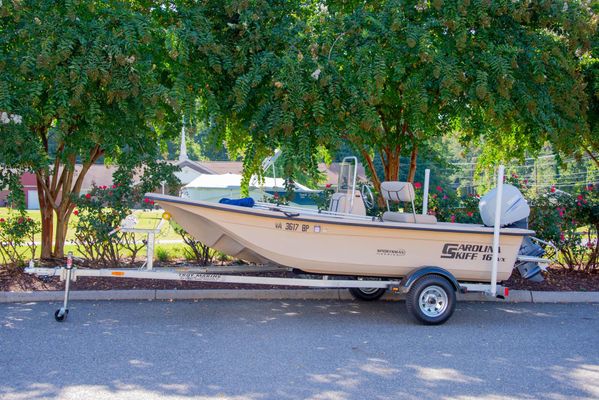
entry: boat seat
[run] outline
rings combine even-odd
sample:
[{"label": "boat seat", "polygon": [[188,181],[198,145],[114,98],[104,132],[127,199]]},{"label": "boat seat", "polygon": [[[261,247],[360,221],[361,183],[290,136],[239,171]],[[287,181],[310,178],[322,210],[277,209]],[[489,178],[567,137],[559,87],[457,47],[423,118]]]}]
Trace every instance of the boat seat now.
[{"label": "boat seat", "polygon": [[435,216],[432,215],[422,214],[402,213],[398,212],[386,211],[382,216],[382,221],[399,222],[411,223],[426,224],[436,224],[437,220]]},{"label": "boat seat", "polygon": [[[387,210],[383,215],[381,220],[386,221],[426,224],[434,224],[438,222],[435,216],[424,214],[417,214],[415,211],[414,198],[415,200],[415,193],[413,185],[409,182],[389,181],[381,182],[381,193],[385,200],[387,206]],[[412,213],[390,212],[389,201],[398,202],[410,202],[412,206]]]},{"label": "boat seat", "polygon": [[345,193],[334,193],[331,198],[329,206],[329,211],[333,212],[344,213],[346,212],[347,202],[347,197]]}]

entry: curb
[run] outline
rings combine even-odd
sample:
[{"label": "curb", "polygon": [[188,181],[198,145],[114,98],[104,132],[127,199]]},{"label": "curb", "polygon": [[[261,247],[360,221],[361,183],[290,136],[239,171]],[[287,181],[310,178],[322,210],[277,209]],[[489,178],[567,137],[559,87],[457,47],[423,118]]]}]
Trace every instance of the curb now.
[{"label": "curb", "polygon": [[[70,291],[70,300],[87,300],[94,301],[117,300],[235,300],[335,300],[350,301],[354,299],[346,289],[273,290],[213,289],[181,290],[163,290],[151,289],[145,290]],[[458,301],[525,303],[599,303],[599,292],[549,292],[522,290],[511,290],[508,299],[504,300],[488,297],[480,293],[474,293],[458,294]],[[55,301],[62,301],[64,297],[64,291],[36,291],[34,292],[0,292],[0,303]],[[404,296],[387,293],[381,300],[388,301],[403,301]]]}]

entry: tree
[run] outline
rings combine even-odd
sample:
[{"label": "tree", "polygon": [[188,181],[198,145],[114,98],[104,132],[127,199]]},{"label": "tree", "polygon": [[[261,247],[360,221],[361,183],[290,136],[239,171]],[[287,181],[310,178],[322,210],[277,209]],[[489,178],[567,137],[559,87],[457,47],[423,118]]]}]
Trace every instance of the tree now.
[{"label": "tree", "polygon": [[159,136],[148,122],[160,120],[167,113],[168,91],[161,83],[163,38],[150,13],[161,9],[144,8],[135,2],[116,1],[83,1],[26,0],[17,2],[5,2],[0,7],[0,112],[15,116],[9,123],[0,124],[0,165],[30,169],[36,174],[42,219],[42,257],[62,257],[69,218],[75,206],[73,199],[79,195],[84,178],[92,165],[101,158],[117,164],[124,162],[131,168],[154,163],[159,155]]},{"label": "tree", "polygon": [[[589,103],[587,114],[589,127],[589,131],[583,131],[576,142],[580,144],[581,148],[592,158],[596,166],[599,167],[599,30],[596,30],[592,38],[592,51],[582,57],[581,63],[581,67],[585,82],[585,88]],[[595,3],[594,8],[595,13],[599,13],[599,4]]]},{"label": "tree", "polygon": [[[375,187],[383,180],[396,180],[399,175],[399,161],[402,154],[410,158],[408,179],[413,180],[419,148],[451,131],[458,132],[465,145],[484,141],[486,152],[483,159],[490,163],[539,151],[547,140],[565,154],[572,154],[581,148],[571,138],[589,137],[586,115],[587,99],[578,65],[580,55],[588,51],[588,39],[595,28],[595,18],[584,2],[531,0],[526,2],[471,0],[448,2],[440,0],[430,2],[390,0],[366,5],[340,2],[233,2],[201,10],[198,4],[188,8],[202,17],[196,21],[192,17],[177,36],[184,49],[201,49],[202,55],[219,61],[210,63],[185,51],[187,63],[199,58],[201,77],[186,77],[208,100],[203,103],[230,142],[242,143],[247,174],[256,172],[261,158],[275,147],[285,148],[290,155],[289,164],[309,169],[315,166],[314,150],[320,146],[334,147],[343,142],[350,143],[369,168]],[[384,164],[384,176],[378,176],[373,162],[376,155]],[[193,41],[202,39],[213,44],[199,46]]]}]

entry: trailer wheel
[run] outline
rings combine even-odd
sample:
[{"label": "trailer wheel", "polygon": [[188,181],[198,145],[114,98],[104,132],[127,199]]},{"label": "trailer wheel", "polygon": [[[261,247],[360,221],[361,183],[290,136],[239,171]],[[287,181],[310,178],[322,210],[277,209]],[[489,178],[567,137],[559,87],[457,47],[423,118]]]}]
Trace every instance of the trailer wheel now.
[{"label": "trailer wheel", "polygon": [[443,277],[436,275],[426,275],[416,281],[409,291],[406,297],[406,306],[409,313],[420,322],[427,325],[437,325],[442,324],[448,320],[454,312],[456,304],[456,294],[452,285]]},{"label": "trailer wheel", "polygon": [[62,309],[57,309],[54,315],[56,321],[59,322],[63,322],[66,318],[68,314],[69,310],[67,309],[63,311]]},{"label": "trailer wheel", "polygon": [[386,289],[382,288],[349,288],[349,291],[354,298],[359,300],[366,301],[373,301],[377,300],[385,294]]}]

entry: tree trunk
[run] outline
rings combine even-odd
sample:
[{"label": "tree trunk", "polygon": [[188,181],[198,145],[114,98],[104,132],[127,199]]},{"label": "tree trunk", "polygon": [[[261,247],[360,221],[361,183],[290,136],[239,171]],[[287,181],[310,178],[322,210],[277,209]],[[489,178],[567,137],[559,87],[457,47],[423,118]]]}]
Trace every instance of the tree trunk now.
[{"label": "tree trunk", "polygon": [[[384,167],[384,177],[383,181],[397,181],[399,178],[399,166],[401,146],[397,146],[393,149],[386,147],[379,153]],[[372,158],[366,148],[361,148],[360,151],[362,156],[366,162],[369,171],[372,178],[373,184],[376,190],[379,194],[378,199],[378,203],[379,207],[384,208],[386,207],[386,202],[380,194],[381,192],[380,186],[382,181],[378,175]]]},{"label": "tree trunk", "polygon": [[413,145],[411,153],[410,164],[408,176],[407,181],[413,183],[414,181],[416,171],[417,163],[418,147],[416,142],[414,142]]},{"label": "tree trunk", "polygon": [[57,213],[56,230],[56,234],[55,238],[53,256],[57,258],[64,258],[64,248],[68,226],[69,216],[59,212]]},{"label": "tree trunk", "polygon": [[52,257],[52,243],[54,227],[53,222],[53,206],[46,196],[44,188],[41,181],[42,177],[40,175],[36,174],[37,189],[40,206],[41,222],[42,227],[41,232],[41,259],[48,259]]}]

